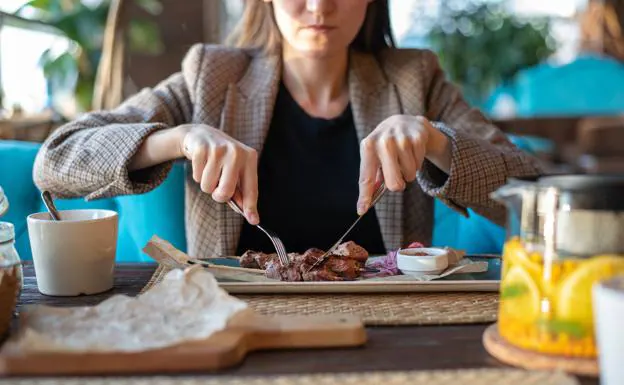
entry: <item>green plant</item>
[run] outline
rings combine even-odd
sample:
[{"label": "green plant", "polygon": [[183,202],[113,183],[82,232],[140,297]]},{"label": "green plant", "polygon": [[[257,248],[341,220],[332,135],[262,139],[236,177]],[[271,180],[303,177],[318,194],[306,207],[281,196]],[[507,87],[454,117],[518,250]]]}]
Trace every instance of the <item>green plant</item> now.
[{"label": "green plant", "polygon": [[464,94],[469,101],[476,105],[481,104],[496,86],[510,82],[519,70],[538,64],[550,56],[555,50],[555,43],[550,34],[550,24],[548,19],[544,18],[521,19],[506,12],[500,4],[489,4],[485,5],[472,5],[462,9],[453,9],[443,5],[442,18],[428,33],[428,38],[432,46],[439,56],[442,65],[452,81],[461,86]]},{"label": "green plant", "polygon": [[[95,79],[102,52],[103,37],[111,0],[102,0],[98,2],[77,0],[30,0],[14,13],[24,17],[34,18],[57,29],[60,33],[71,41],[69,48],[58,51],[51,49],[45,51],[40,58],[40,64],[47,79],[51,94],[69,89],[73,93],[79,112],[91,109]],[[143,18],[130,19],[127,31],[127,40],[130,51],[151,54],[159,54],[163,48],[157,24]],[[128,0],[151,14],[157,14],[162,9],[159,0]]]}]

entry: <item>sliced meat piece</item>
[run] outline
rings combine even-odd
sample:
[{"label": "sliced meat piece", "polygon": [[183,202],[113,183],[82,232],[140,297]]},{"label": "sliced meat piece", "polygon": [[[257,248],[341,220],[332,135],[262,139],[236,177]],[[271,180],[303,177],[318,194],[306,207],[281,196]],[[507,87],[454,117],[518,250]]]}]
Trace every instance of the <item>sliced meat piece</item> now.
[{"label": "sliced meat piece", "polygon": [[269,264],[265,270],[265,276],[268,278],[278,280],[282,280],[282,277],[279,269],[279,265],[277,264]]},{"label": "sliced meat piece", "polygon": [[358,278],[363,267],[363,263],[357,260],[340,258],[332,256],[329,256],[323,265],[323,267],[333,272],[346,280],[354,280]]},{"label": "sliced meat piece", "polygon": [[246,268],[253,268],[265,270],[269,264],[277,260],[278,259],[277,254],[267,254],[262,252],[252,251],[246,251],[241,257],[239,261],[240,266]]},{"label": "sliced meat piece", "polygon": [[285,267],[280,264],[279,261],[274,261],[269,263],[265,272],[265,276],[268,278],[284,281],[295,282],[303,280],[300,272],[296,264],[291,264]]},{"label": "sliced meat piece", "polygon": [[316,268],[309,272],[304,272],[302,275],[303,281],[344,281],[344,279],[337,274],[329,270],[325,269],[320,269]]},{"label": "sliced meat piece", "polygon": [[349,241],[339,245],[333,253],[331,254],[345,258],[352,259],[364,262],[368,259],[369,255],[367,251],[362,247],[353,242],[354,241]]},{"label": "sliced meat piece", "polygon": [[302,264],[308,265],[312,265],[317,262],[318,258],[324,254],[322,250],[314,248],[310,248],[312,249],[308,249],[305,253],[301,254],[297,254],[295,258],[291,260],[296,261]]},{"label": "sliced meat piece", "polygon": [[256,259],[258,264],[262,269],[266,269],[269,264],[274,263],[276,263],[279,259],[276,253],[272,253],[274,254],[263,254]]},{"label": "sliced meat piece", "polygon": [[257,261],[258,254],[265,254],[249,250],[244,253],[240,258],[239,263],[241,267],[248,268],[252,268],[259,269],[261,268]]},{"label": "sliced meat piece", "polygon": [[268,254],[260,252],[248,251],[241,256],[240,263],[242,267],[263,269],[267,277],[272,279],[295,282],[300,281],[342,281],[358,279],[368,257],[368,253],[364,248],[350,241],[338,246],[335,252],[330,255],[320,264],[316,266],[310,271],[310,267],[316,264],[325,251],[312,247],[302,254],[294,253],[288,253],[291,263],[287,266],[282,266],[276,254]]}]

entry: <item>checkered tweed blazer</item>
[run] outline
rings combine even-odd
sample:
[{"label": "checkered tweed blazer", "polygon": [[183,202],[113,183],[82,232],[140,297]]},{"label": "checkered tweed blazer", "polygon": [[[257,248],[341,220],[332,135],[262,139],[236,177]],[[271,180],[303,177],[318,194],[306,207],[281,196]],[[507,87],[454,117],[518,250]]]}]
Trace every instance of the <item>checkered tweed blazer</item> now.
[{"label": "checkered tweed blazer", "polygon": [[[89,113],[55,131],[44,143],[37,157],[33,173],[36,185],[41,189],[48,189],[58,197],[84,197],[88,200],[119,195],[145,193],[157,187],[166,177],[173,163],[169,162],[130,174],[127,168],[129,161],[144,139],[154,131],[187,123],[200,123],[219,128],[231,136],[261,152],[270,124],[280,80],[282,63],[278,56],[261,55],[255,51],[199,44],[192,47],[183,61],[181,70],[153,88],[143,90],[114,110]],[[513,146],[499,130],[488,122],[480,112],[470,108],[453,85],[446,81],[435,54],[426,50],[391,49],[377,57],[360,53],[350,53],[348,84],[357,133],[360,140],[368,135],[381,121],[395,114],[423,115],[450,138],[452,145],[451,173],[447,176],[428,161],[404,192],[387,193],[375,207],[386,248],[392,249],[411,241],[430,242],[433,223],[433,196],[465,215],[467,207],[501,224],[504,219],[505,209],[487,196],[508,178],[539,174],[540,169],[536,161]],[[185,219],[189,254],[198,257],[234,255],[244,219],[223,204],[216,203],[193,181],[190,167],[186,167]]]}]

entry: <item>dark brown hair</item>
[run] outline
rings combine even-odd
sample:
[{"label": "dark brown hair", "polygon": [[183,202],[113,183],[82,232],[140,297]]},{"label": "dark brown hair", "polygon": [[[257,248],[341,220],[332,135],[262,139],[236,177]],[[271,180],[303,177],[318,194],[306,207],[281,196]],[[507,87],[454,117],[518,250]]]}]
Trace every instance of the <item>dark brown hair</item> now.
[{"label": "dark brown hair", "polygon": [[587,51],[596,51],[624,62],[624,0],[590,0],[585,11],[582,16],[581,22],[582,42],[582,48]]},{"label": "dark brown hair", "polygon": [[[259,48],[268,53],[278,53],[281,46],[281,35],[273,15],[273,4],[257,0],[246,0],[242,17],[227,40],[228,44],[242,48]],[[388,5],[388,0],[373,0],[368,6],[363,24],[351,45],[354,50],[376,54],[384,49],[395,47],[395,43],[392,35]]]}]

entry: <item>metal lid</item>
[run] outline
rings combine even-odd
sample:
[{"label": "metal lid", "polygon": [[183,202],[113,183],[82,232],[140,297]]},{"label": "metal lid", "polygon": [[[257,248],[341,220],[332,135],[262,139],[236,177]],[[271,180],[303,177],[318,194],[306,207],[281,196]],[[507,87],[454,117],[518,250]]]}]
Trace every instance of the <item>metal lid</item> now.
[{"label": "metal lid", "polygon": [[573,174],[569,175],[560,175],[543,177],[539,179],[539,184],[543,186],[550,186],[558,188],[565,191],[583,192],[619,189],[620,192],[624,192],[624,174]]},{"label": "metal lid", "polygon": [[599,210],[615,210],[620,211],[624,209],[624,174],[572,174],[568,175],[545,176],[539,179],[538,184],[543,187],[552,187],[556,188],[560,191],[561,199],[576,208],[583,208]]}]

